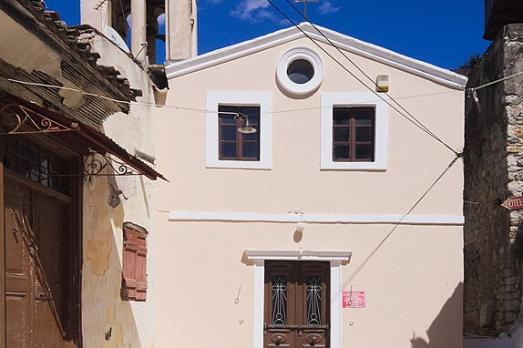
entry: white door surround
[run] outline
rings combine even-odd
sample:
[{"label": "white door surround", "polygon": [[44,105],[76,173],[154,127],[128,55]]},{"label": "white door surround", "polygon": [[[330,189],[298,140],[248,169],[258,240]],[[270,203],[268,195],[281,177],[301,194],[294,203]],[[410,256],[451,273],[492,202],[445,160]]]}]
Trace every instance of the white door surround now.
[{"label": "white door surround", "polygon": [[352,253],[347,251],[312,251],[299,249],[297,250],[270,250],[272,251],[248,250],[244,250],[244,259],[254,265],[254,291],[253,348],[263,348],[264,332],[263,334],[264,313],[265,260],[326,261],[330,262],[330,347],[333,348],[342,348],[341,301],[342,286],[341,275],[341,266],[349,263]]}]

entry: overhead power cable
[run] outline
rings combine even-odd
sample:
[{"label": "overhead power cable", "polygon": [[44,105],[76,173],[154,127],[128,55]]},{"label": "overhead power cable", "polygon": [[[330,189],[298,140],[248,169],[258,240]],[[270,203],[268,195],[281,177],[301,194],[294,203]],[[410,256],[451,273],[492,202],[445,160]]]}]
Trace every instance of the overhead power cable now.
[{"label": "overhead power cable", "polygon": [[[379,88],[377,82],[359,66],[342,50],[322,31],[305,15],[291,2],[288,0],[284,0],[308,23],[333,47],[346,59],[364,76],[373,84],[375,88]],[[424,129],[431,135],[435,136],[433,132],[432,132],[420,121],[411,113],[404,107],[393,97],[387,92],[382,92],[385,94],[400,108],[406,113]],[[372,92],[379,96],[373,88]]]},{"label": "overhead power cable", "polygon": [[344,283],[343,287],[352,281],[378,251],[387,241],[397,229],[401,224],[406,217],[411,214],[414,209],[420,204],[443,177],[444,177],[457,161],[458,159],[462,158],[462,154],[458,153],[453,159],[440,174],[428,187],[414,203],[410,208],[398,221],[379,243],[376,246],[356,269],[352,274],[348,280]]},{"label": "overhead power cable", "polygon": [[469,88],[466,90],[472,91],[476,91],[490,86],[506,80],[511,79],[518,76],[523,75],[523,71],[521,72],[515,73],[499,79],[480,85],[476,87]]},{"label": "overhead power cable", "polygon": [[[0,77],[0,79],[14,83],[45,88],[66,90],[84,95],[95,97],[118,103],[133,105],[131,104],[159,107],[157,103],[151,102],[135,101],[121,100],[69,87],[57,85],[39,83],[14,79],[10,78]],[[178,105],[165,104],[160,106],[162,107],[203,113],[219,113],[217,111]],[[331,107],[314,106],[316,107],[308,107],[262,112],[260,114],[274,114],[289,113],[298,111],[317,110]],[[409,99],[442,95],[462,92],[457,90],[453,90],[449,91],[412,95],[396,97],[396,99]],[[523,71],[476,87],[467,88],[466,91],[472,91],[488,87],[504,80],[510,79],[523,74]],[[372,100],[362,101],[365,103],[370,103],[379,101],[383,99],[376,99]]]},{"label": "overhead power cable", "polygon": [[123,4],[122,0],[119,0],[120,8],[123,21],[124,28],[126,32],[129,30],[129,24],[127,22],[127,18],[126,18]]},{"label": "overhead power cable", "polygon": [[[366,88],[376,95],[399,114],[421,130],[433,138],[456,155],[459,153],[432,132],[418,120],[409,113],[408,114],[396,106],[392,104],[385,98],[375,91],[375,89],[369,86],[360,78],[351,71],[335,57],[311,37],[294,21],[271,0],[267,0],[272,6],[307,38],[311,40],[315,45],[333,60],[344,70]],[[330,40],[329,41],[333,47],[338,48]],[[293,6],[297,11],[301,14],[299,10]]]},{"label": "overhead power cable", "polygon": [[[149,106],[153,106],[157,107],[159,105],[153,102],[132,101],[116,99],[109,97],[84,91],[79,89],[63,86],[39,83],[8,78],[0,77],[0,79],[14,83],[25,85],[54,89],[65,90],[85,95],[99,98],[117,103],[132,105],[132,104]],[[210,110],[184,106],[166,104],[161,106],[162,107],[204,113],[217,113],[219,112]],[[298,108],[281,110],[262,112],[260,114],[277,114],[294,112],[298,111],[315,110],[326,108],[331,108],[319,106],[315,107]],[[414,98],[434,96],[458,92],[460,91],[446,91],[442,92],[439,92],[424,94],[396,97],[399,99],[409,99]],[[374,100],[369,100],[363,102],[368,103],[380,101],[376,99]]]},{"label": "overhead power cable", "polygon": [[95,8],[95,10],[97,10],[106,2],[108,1],[106,0],[102,0]]}]

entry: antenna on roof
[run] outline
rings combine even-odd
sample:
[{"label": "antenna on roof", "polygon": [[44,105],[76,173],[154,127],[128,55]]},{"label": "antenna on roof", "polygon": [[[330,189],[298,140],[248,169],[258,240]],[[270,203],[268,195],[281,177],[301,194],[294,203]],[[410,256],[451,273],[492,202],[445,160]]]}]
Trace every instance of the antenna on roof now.
[{"label": "antenna on roof", "polygon": [[304,11],[303,13],[306,18],[309,19],[308,14],[308,4],[311,3],[317,3],[320,1],[318,0],[292,0],[296,3],[303,3],[304,5]]}]

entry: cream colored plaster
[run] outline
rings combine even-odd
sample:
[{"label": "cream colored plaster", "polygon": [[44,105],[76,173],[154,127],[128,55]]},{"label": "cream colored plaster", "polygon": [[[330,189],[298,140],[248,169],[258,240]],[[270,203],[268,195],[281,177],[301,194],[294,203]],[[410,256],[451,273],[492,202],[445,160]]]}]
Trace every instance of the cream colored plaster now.
[{"label": "cream colored plaster", "polygon": [[94,275],[99,276],[103,275],[108,269],[110,265],[109,260],[110,251],[109,249],[110,245],[103,240],[88,240],[84,253],[85,256],[84,261],[90,263],[90,266]]},{"label": "cream colored plaster", "polygon": [[[175,336],[180,346],[203,347],[230,347],[229,339],[233,336],[236,347],[251,347],[253,331],[253,266],[248,266],[241,262],[242,252],[247,249],[291,250],[301,248],[308,250],[342,250],[353,251],[351,262],[342,268],[343,290],[366,290],[367,309],[342,309],[343,347],[409,347],[413,335],[427,339],[426,332],[436,320],[444,320],[453,328],[443,333],[449,347],[460,347],[461,327],[460,297],[450,313],[446,313],[444,318],[439,317],[440,311],[462,280],[462,235],[460,227],[429,227],[401,226],[366,264],[359,269],[376,246],[390,230],[391,226],[361,226],[321,225],[307,226],[300,243],[295,243],[293,226],[278,224],[162,223],[162,241],[158,249],[158,259],[169,260],[158,265],[158,271],[165,276],[158,279],[157,285],[160,290],[157,300],[163,310],[157,310],[157,346],[166,348]],[[239,303],[234,302],[241,286]],[[206,334],[200,335],[203,327]],[[172,314],[179,313],[182,318]]]},{"label": "cream colored plaster", "polygon": [[[332,250],[353,252],[350,264],[342,267],[343,290],[365,290],[367,297],[367,309],[343,309],[342,326],[343,347],[412,347],[412,339],[430,344],[436,332],[444,341],[443,347],[461,347],[462,228],[458,226],[400,226],[373,256],[367,259],[391,229],[393,225],[307,224],[302,238],[296,237],[293,224],[270,223],[190,222],[168,221],[167,210],[219,212],[285,213],[296,209],[308,214],[404,214],[453,159],[455,155],[393,111],[389,109],[389,152],[388,169],[384,172],[346,171],[320,171],[320,93],[367,91],[363,87],[320,51],[325,64],[325,78],[317,92],[306,98],[295,99],[282,93],[275,83],[276,68],[282,54],[292,47],[305,46],[318,51],[307,39],[298,39],[248,56],[172,79],[167,104],[181,107],[177,109],[164,108],[159,113],[156,139],[159,170],[172,181],[158,184],[158,226],[157,270],[162,276],[157,279],[156,344],[160,347],[169,347],[174,336],[179,346],[203,347],[229,347],[233,338],[235,347],[252,347],[253,331],[253,295],[254,269],[241,261],[243,250]],[[205,109],[208,90],[217,91],[272,92],[273,116],[272,170],[207,169],[205,165],[205,112],[187,111],[183,108]],[[372,77],[382,73],[390,76],[391,95],[436,134],[458,151],[463,147],[464,94],[431,81],[350,53],[350,57]],[[460,159],[412,213],[419,215],[462,215],[462,164]],[[352,70],[348,62],[330,47],[322,45]],[[234,304],[239,291],[239,302]]]},{"label": "cream colored plaster", "polygon": [[[117,347],[148,348],[154,346],[154,279],[155,237],[156,231],[152,213],[154,185],[152,181],[140,176],[116,177],[95,177],[84,185],[84,227],[84,259],[82,295],[82,315],[84,346],[89,347]],[[122,226],[126,220],[145,227],[149,232],[147,240],[148,248],[147,267],[148,285],[147,300],[143,302],[122,301],[120,296],[123,237]],[[103,127],[104,133],[133,155],[136,149],[155,156],[153,137],[153,115],[155,108],[132,103],[130,114],[117,113],[105,121]],[[144,95],[138,100],[148,102],[154,101],[152,87],[146,72],[138,66],[122,51],[104,37],[96,35],[92,38],[92,50],[101,54],[99,64],[113,66],[128,79],[132,88],[140,89]],[[116,208],[111,208],[108,203],[112,188],[121,190],[120,203]],[[111,337],[106,340],[109,331]]]},{"label": "cream colored plaster", "polygon": [[[111,9],[113,1],[109,0],[106,1],[102,0],[81,0],[80,5],[81,23],[90,25],[95,28],[100,32],[104,32],[105,26],[110,26],[112,18],[111,17]],[[119,7],[119,2],[115,4]]]},{"label": "cream colored plaster", "polygon": [[[159,197],[158,204],[163,209],[214,211],[236,211],[285,213],[296,207],[307,213],[400,214],[405,212],[444,169],[454,156],[450,151],[392,110],[389,110],[389,162],[387,171],[377,173],[320,171],[320,96],[322,92],[366,91],[363,87],[325,56],[325,78],[319,90],[307,99],[293,99],[283,94],[275,85],[275,70],[281,54],[293,46],[308,46],[314,49],[306,40],[302,39],[208,69],[172,79],[171,85],[184,87],[172,89],[166,104],[199,109],[205,109],[207,90],[273,92],[273,163],[271,171],[211,169],[205,168],[205,112],[164,109],[158,115],[159,123],[157,140],[159,167],[174,183],[160,185],[161,189],[170,193]],[[390,74],[391,93],[413,114],[431,130],[459,152],[463,146],[463,92],[453,90],[393,68],[353,55],[349,56],[371,76]],[[458,161],[448,174],[412,214],[442,214],[461,215],[462,162]],[[230,187],[242,187],[243,195],[233,193]]]},{"label": "cream colored plaster", "polygon": [[166,52],[166,61],[174,61],[187,59],[196,56],[197,52],[197,0],[192,0],[186,1],[166,0]]}]

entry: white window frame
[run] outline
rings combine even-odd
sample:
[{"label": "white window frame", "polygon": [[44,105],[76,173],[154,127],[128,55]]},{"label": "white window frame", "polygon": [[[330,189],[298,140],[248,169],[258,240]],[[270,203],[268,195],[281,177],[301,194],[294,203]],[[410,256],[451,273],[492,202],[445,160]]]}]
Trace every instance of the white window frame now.
[{"label": "white window frame", "polygon": [[[312,50],[306,47],[297,47],[289,50],[283,55],[277,67],[277,71],[276,75],[279,86],[283,88],[288,93],[295,96],[303,96],[311,93],[317,90],[321,84],[324,78],[324,65],[320,56]],[[306,60],[313,66],[314,74],[311,80],[303,84],[298,84],[290,80],[287,71],[291,63],[301,59]]]},{"label": "white window frame", "polygon": [[[250,169],[263,169],[268,170],[272,169],[272,113],[272,93],[268,92],[249,92],[227,91],[208,91],[207,96],[206,135],[206,168],[227,168]],[[218,111],[219,105],[260,106],[260,120],[259,127],[261,128],[260,141],[260,161],[219,160],[219,128]]]},{"label": "white window frame", "polygon": [[343,289],[341,267],[350,262],[352,252],[311,251],[297,250],[290,251],[286,250],[278,251],[257,251],[247,250],[243,253],[249,261],[254,263],[254,287],[253,348],[263,348],[264,338],[264,307],[265,267],[265,261],[269,260],[318,261],[330,261],[330,348],[342,348],[342,313],[341,309],[342,301],[342,291]]},{"label": "white window frame", "polygon": [[[386,171],[388,164],[388,131],[389,116],[388,105],[375,94],[371,92],[344,92],[340,93],[322,93],[321,100],[321,170],[350,170],[373,171]],[[333,111],[334,107],[357,107],[360,106],[371,106],[375,108],[375,123],[374,162],[337,162],[333,161]],[[383,99],[387,99],[387,95],[382,95]]]}]

